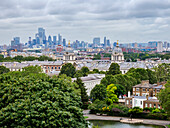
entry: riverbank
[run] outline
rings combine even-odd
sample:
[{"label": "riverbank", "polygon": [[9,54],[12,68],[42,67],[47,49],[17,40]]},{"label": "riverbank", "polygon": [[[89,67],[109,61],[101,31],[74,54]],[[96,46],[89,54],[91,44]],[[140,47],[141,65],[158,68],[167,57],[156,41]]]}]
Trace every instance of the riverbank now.
[{"label": "riverbank", "polygon": [[[87,116],[89,117],[85,120],[105,120],[116,121],[120,121],[120,118],[125,119],[130,119],[126,117],[122,117],[108,116],[99,116],[92,114],[86,114],[83,116]],[[170,124],[170,121],[163,120],[159,120],[147,119],[142,119],[143,121],[142,125],[143,124],[148,124],[155,125],[159,125],[167,127],[166,125]]]}]

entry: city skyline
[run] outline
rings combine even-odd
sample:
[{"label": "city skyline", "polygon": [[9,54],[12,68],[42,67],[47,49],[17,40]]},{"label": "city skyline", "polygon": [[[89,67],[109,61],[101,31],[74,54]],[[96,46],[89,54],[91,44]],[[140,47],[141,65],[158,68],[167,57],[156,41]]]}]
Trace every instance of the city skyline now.
[{"label": "city skyline", "polygon": [[92,43],[94,37],[100,37],[102,43],[105,36],[109,38],[113,42],[117,40],[117,38],[121,43],[125,43],[138,42],[136,43],[152,41],[153,40],[170,41],[170,38],[168,33],[170,28],[170,19],[169,15],[170,5],[170,0],[154,0],[156,1],[148,0],[140,0],[136,1],[132,0],[114,0],[116,1],[108,0],[104,1],[90,0],[83,1],[73,0],[65,1],[67,0],[35,0],[37,1],[29,0],[22,1],[20,0],[10,0],[6,1],[0,0],[1,4],[0,7],[3,11],[0,12],[0,45],[6,44],[8,45],[14,37],[20,37],[22,43],[28,42],[28,37],[34,38],[37,31],[37,28],[42,27],[46,30],[46,36],[50,35],[53,36],[58,36],[58,32],[59,33],[68,40],[75,41],[75,40],[86,41]]}]

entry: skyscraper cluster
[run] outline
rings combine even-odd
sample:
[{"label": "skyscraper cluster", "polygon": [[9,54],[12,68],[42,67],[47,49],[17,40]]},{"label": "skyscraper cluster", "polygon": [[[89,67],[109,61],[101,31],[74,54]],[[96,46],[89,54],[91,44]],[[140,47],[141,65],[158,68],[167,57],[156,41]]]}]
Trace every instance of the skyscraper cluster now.
[{"label": "skyscraper cluster", "polygon": [[38,28],[38,33],[35,34],[35,39],[31,40],[31,37],[29,37],[29,39],[28,43],[25,43],[25,47],[26,46],[30,48],[36,48],[34,47],[38,48],[36,47],[46,48],[50,48],[54,49],[53,48],[55,49],[57,45],[67,46],[66,45],[66,39],[63,38],[62,40],[62,37],[59,33],[58,35],[58,39],[57,36],[53,36],[49,35],[50,36],[46,37],[45,30],[44,28]]}]

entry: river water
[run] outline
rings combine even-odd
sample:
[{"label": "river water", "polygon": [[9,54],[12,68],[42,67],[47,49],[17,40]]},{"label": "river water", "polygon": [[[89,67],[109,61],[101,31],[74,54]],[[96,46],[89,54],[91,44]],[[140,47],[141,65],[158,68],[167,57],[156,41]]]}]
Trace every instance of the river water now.
[{"label": "river water", "polygon": [[101,128],[165,128],[162,126],[151,125],[137,124],[128,124],[112,121],[108,121],[94,120],[93,120],[88,121],[91,123],[89,127],[90,128],[92,128],[93,125],[97,126],[97,125]]}]

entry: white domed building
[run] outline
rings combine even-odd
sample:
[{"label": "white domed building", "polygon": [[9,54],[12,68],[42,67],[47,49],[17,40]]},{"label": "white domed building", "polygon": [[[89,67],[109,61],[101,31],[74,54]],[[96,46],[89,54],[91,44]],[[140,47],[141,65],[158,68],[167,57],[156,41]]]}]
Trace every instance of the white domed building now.
[{"label": "white domed building", "polygon": [[117,44],[115,48],[113,49],[111,57],[111,62],[117,62],[115,63],[119,62],[117,63],[121,62],[124,62],[124,56],[121,48],[119,47],[118,42],[117,40]]},{"label": "white domed building", "polygon": [[72,63],[73,65],[74,61],[75,63],[76,57],[73,51],[73,50],[70,46],[70,40],[69,43],[67,50],[66,48],[66,51],[63,56],[63,62],[66,63]]}]

